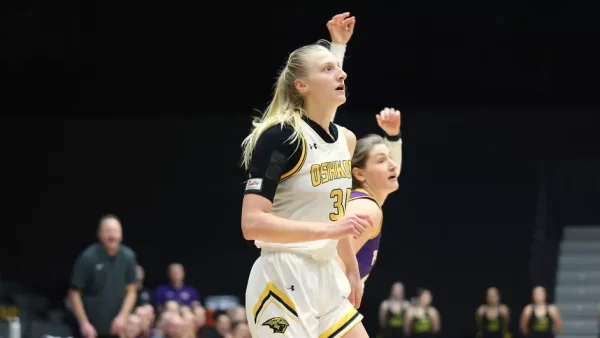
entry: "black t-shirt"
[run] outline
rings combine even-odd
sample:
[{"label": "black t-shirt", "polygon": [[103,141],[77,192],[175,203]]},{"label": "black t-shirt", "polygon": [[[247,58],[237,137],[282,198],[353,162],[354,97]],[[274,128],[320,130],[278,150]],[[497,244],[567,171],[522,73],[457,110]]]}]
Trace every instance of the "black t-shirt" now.
[{"label": "black t-shirt", "polygon": [[125,296],[126,286],[137,283],[136,268],[137,264],[135,252],[122,244],[115,257],[110,257],[100,244],[96,243],[87,248],[76,260],[71,280],[71,288],[81,290],[83,304],[88,318],[100,336],[109,334],[112,321],[118,314],[122,305]]}]

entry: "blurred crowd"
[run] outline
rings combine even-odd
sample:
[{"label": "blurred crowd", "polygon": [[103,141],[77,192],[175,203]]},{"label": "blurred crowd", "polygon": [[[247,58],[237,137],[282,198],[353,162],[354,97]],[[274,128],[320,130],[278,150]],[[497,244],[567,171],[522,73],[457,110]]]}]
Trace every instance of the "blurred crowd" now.
[{"label": "blurred crowd", "polygon": [[[172,263],[168,269],[169,284],[160,285],[154,290],[148,288],[144,285],[145,275],[143,267],[138,265],[136,269],[138,284],[138,292],[135,308],[128,317],[120,337],[125,338],[251,338],[250,332],[246,320],[245,308],[241,306],[234,306],[224,311],[213,313],[205,309],[201,303],[199,294],[195,288],[185,283],[185,271],[183,265],[178,263]],[[67,307],[71,310],[71,305],[67,297]],[[215,325],[207,325],[212,322]]]}]

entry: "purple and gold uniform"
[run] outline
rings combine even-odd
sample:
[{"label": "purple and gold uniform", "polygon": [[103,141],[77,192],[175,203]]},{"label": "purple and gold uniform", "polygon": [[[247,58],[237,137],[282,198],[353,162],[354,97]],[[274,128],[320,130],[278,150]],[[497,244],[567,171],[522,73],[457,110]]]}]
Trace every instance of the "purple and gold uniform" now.
[{"label": "purple and gold uniform", "polygon": [[[359,267],[360,276],[363,282],[367,279],[376,261],[381,237],[381,224],[379,226],[375,234],[369,238],[357,253],[357,259]],[[369,196],[368,192],[363,189],[354,189],[350,195],[350,201],[358,199],[368,199],[372,201],[381,209],[381,208],[375,199]],[[383,222],[383,216],[381,222]]]}]

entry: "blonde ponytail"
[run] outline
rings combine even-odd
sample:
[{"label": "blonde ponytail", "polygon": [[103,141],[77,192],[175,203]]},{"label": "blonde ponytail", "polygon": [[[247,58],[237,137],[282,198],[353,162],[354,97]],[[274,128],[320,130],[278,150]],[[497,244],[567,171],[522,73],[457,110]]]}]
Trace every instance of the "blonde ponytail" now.
[{"label": "blonde ponytail", "polygon": [[296,79],[306,75],[307,71],[307,64],[306,55],[314,51],[329,50],[320,44],[315,44],[302,47],[291,53],[285,66],[280,73],[276,83],[273,98],[263,115],[254,119],[252,123],[253,128],[249,135],[242,142],[243,153],[242,160],[242,165],[248,170],[252,159],[252,154],[259,138],[263,132],[272,127],[279,124],[282,128],[285,123],[293,129],[293,134],[286,142],[294,143],[303,138],[301,131],[302,118],[305,113],[303,107],[304,101],[302,96],[297,90],[294,83]]}]

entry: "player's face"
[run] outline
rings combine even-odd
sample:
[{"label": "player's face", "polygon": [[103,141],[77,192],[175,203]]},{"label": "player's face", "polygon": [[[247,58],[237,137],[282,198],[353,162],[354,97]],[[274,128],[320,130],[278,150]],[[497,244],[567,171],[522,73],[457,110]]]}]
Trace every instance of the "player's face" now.
[{"label": "player's face", "polygon": [[110,249],[114,249],[118,247],[122,239],[122,234],[121,225],[118,220],[110,218],[105,220],[104,220],[100,226],[99,233],[100,240],[106,247]]},{"label": "player's face", "polygon": [[545,302],[546,300],[546,294],[545,290],[541,287],[535,287],[533,291],[533,295],[532,293],[534,303],[539,304],[541,304]]},{"label": "player's face", "polygon": [[432,296],[430,292],[424,292],[420,297],[420,302],[422,306],[428,306],[431,304],[432,300]]},{"label": "player's face", "polygon": [[345,86],[344,82],[348,75],[340,68],[339,63],[335,56],[328,51],[315,51],[307,56],[307,76],[299,80],[301,84],[298,88],[306,99],[327,107],[331,106],[336,107],[346,102]]},{"label": "player's face", "polygon": [[365,178],[365,182],[372,188],[379,191],[392,192],[398,189],[398,182],[396,174],[396,170],[397,166],[389,155],[389,148],[384,144],[376,144],[369,152],[369,157],[363,171],[363,174]]},{"label": "player's face", "polygon": [[403,285],[399,283],[395,283],[392,287],[392,296],[397,299],[402,299],[404,296],[404,290]]},{"label": "player's face", "polygon": [[498,304],[499,300],[499,296],[497,291],[494,289],[489,289],[487,293],[487,300],[488,304],[493,305],[494,305]]}]

